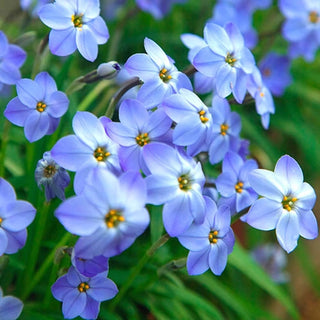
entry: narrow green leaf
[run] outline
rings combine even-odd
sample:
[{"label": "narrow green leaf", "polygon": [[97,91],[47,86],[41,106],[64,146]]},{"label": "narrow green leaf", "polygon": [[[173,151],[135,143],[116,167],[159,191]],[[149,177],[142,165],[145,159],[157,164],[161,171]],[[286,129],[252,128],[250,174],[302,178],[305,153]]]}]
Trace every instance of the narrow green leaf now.
[{"label": "narrow green leaf", "polygon": [[248,254],[237,244],[236,244],[232,253],[228,259],[228,263],[236,268],[244,274],[256,284],[267,292],[281,303],[287,310],[294,319],[298,319],[299,315],[297,310],[293,302],[287,294],[283,291],[279,285],[275,284],[265,272],[261,268],[258,264],[254,262]]}]

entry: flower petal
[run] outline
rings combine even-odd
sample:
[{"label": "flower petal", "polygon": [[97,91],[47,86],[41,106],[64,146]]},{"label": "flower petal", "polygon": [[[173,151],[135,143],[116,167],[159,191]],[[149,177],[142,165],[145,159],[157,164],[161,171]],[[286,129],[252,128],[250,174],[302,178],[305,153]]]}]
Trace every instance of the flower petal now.
[{"label": "flower petal", "polygon": [[277,222],[276,231],[277,238],[279,242],[279,243],[285,251],[286,250],[288,254],[289,253],[293,250],[294,250],[297,245],[297,241],[299,237],[299,222],[297,214],[288,212],[284,212],[281,216],[278,223]]},{"label": "flower petal", "polygon": [[78,28],[77,27],[76,36],[76,44],[79,51],[84,58],[92,62],[97,58],[98,52],[98,48],[97,41],[93,33],[90,28],[86,25],[83,25],[82,29]]}]

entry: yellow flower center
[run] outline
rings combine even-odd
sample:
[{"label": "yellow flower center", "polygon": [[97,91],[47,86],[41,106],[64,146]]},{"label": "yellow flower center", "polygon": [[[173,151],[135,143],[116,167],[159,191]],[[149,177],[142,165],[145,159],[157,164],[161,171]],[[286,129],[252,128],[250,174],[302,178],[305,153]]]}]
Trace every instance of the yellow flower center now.
[{"label": "yellow flower center", "polygon": [[136,139],[136,143],[140,146],[142,147],[146,145],[146,144],[150,142],[150,137],[149,139],[148,133],[142,133],[135,138]]},{"label": "yellow flower center", "polygon": [[36,108],[37,111],[41,113],[45,110],[47,106],[46,104],[42,102],[38,102]]},{"label": "yellow flower center", "polygon": [[224,123],[224,125],[223,123],[220,127],[220,134],[224,136],[226,135],[229,128],[229,127],[228,125]]},{"label": "yellow flower center", "polygon": [[56,171],[56,167],[53,165],[49,165],[45,167],[43,173],[43,175],[47,178],[53,177],[55,175]]},{"label": "yellow flower center", "polygon": [[235,63],[235,62],[238,60],[234,58],[233,54],[227,53],[227,56],[225,58],[225,62],[229,64],[229,65],[233,67]]},{"label": "yellow flower center", "polygon": [[125,218],[121,215],[120,211],[114,209],[110,209],[108,213],[105,216],[105,222],[108,228],[113,228],[118,226],[119,224],[120,223],[125,221]]},{"label": "yellow flower center", "polygon": [[218,241],[218,232],[217,230],[214,230],[210,231],[210,232],[208,236],[209,242],[212,244],[216,244]]},{"label": "yellow flower center", "polygon": [[83,282],[79,284],[78,287],[79,292],[81,293],[86,292],[89,288],[90,290],[90,287],[88,283],[84,282]]},{"label": "yellow flower center", "polygon": [[110,156],[110,152],[109,152],[103,147],[99,147],[97,148],[96,148],[93,154],[97,161],[102,162],[100,161],[104,161]]},{"label": "yellow flower center", "polygon": [[319,21],[319,14],[315,11],[311,11],[309,14],[309,21],[314,24],[318,23]]},{"label": "yellow flower center", "polygon": [[79,28],[81,28],[83,25],[82,19],[83,15],[82,13],[77,15],[72,15],[71,18],[71,20],[74,25],[74,27]]},{"label": "yellow flower center", "polygon": [[294,208],[294,204],[298,199],[294,197],[288,196],[284,196],[282,201],[282,205],[284,209],[288,210],[286,211],[290,211]]},{"label": "yellow flower center", "polygon": [[243,191],[243,184],[244,186],[243,182],[240,182],[240,181],[235,185],[235,189],[237,193],[242,193]]},{"label": "yellow flower center", "polygon": [[164,68],[160,70],[159,75],[160,79],[164,82],[166,83],[169,82],[170,79],[172,79],[172,77],[169,73],[168,75],[168,70],[165,68]]},{"label": "yellow flower center", "polygon": [[200,119],[202,123],[205,123],[209,121],[209,118],[205,116],[206,114],[205,110],[202,110],[198,112]]},{"label": "yellow flower center", "polygon": [[184,174],[182,175],[178,178],[179,188],[183,191],[187,191],[191,189],[192,187],[191,182],[188,176],[189,175]]},{"label": "yellow flower center", "polygon": [[0,216],[0,225],[1,227],[1,223],[3,222],[3,220]]}]

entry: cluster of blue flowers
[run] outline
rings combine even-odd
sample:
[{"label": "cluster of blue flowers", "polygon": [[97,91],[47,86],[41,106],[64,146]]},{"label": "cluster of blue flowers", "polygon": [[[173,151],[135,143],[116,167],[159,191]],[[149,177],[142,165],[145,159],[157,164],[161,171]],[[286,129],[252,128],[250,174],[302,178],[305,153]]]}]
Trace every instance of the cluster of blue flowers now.
[{"label": "cluster of blue flowers", "polygon": [[[122,253],[149,227],[150,219],[146,205],[162,205],[163,226],[170,237],[177,237],[182,246],[189,250],[186,266],[190,275],[202,274],[209,269],[217,276],[226,268],[228,256],[233,250],[235,239],[231,226],[231,217],[239,215],[242,221],[259,230],[275,230],[278,243],[288,253],[295,249],[299,236],[312,240],[318,236],[317,221],[312,211],[316,198],[313,188],[304,181],[302,170],[296,161],[288,155],[281,157],[276,164],[274,172],[258,168],[257,162],[249,157],[249,142],[241,137],[241,118],[231,107],[227,98],[232,94],[237,104],[245,103],[247,92],[254,100],[264,128],[268,128],[271,114],[275,112],[272,94],[280,96],[291,80],[289,73],[290,59],[300,54],[311,60],[320,43],[320,6],[313,1],[279,1],[280,8],[286,19],[283,28],[283,35],[291,44],[289,57],[270,52],[257,66],[250,49],[257,43],[257,36],[251,24],[253,11],[270,6],[270,1],[219,1],[215,8],[213,18],[204,26],[204,38],[190,34],[182,34],[182,41],[190,49],[188,57],[194,69],[193,84],[186,74],[178,70],[173,60],[152,39],[144,38],[145,53],[136,53],[129,57],[120,73],[127,72],[128,79],[138,78],[141,86],[119,104],[119,121],[84,111],[77,111],[72,120],[73,134],[60,138],[38,163],[35,175],[39,187],[44,186],[47,202],[56,197],[63,200],[55,212],[55,216],[67,231],[80,237],[72,249],[70,270],[52,285],[52,295],[61,302],[64,318],[97,319],[101,301],[112,299],[119,292],[114,282],[107,278],[110,258]],[[4,33],[0,31],[0,86],[16,84],[17,96],[8,103],[3,115],[13,124],[23,127],[26,139],[31,143],[55,132],[63,115],[67,112],[69,100],[66,94],[58,90],[55,80],[46,72],[41,72],[33,79],[21,79],[19,68],[26,58],[25,52],[17,46],[9,43]],[[51,29],[49,36],[49,49],[53,55],[66,56],[78,50],[85,60],[93,61],[98,57],[98,46],[106,43],[109,37],[108,29],[100,13],[100,2],[96,0],[38,1],[36,12],[42,22]],[[13,254],[23,247],[27,238],[26,228],[34,219],[36,210],[29,202],[17,200],[13,186],[0,177],[0,254]],[[23,305],[16,298],[0,296],[0,319],[17,319]],[[137,5],[159,19],[169,12],[172,4],[185,1],[137,1]],[[100,66],[97,73],[99,77],[117,77],[119,70],[118,64]],[[206,177],[202,164],[208,161],[212,165],[222,163],[222,172],[215,177]],[[75,173],[73,183],[75,195],[65,200],[64,190],[71,181],[66,169]],[[212,93],[212,105],[206,105],[196,93]],[[24,9],[30,7],[30,1],[20,1]],[[3,317],[5,308],[12,310]]]}]

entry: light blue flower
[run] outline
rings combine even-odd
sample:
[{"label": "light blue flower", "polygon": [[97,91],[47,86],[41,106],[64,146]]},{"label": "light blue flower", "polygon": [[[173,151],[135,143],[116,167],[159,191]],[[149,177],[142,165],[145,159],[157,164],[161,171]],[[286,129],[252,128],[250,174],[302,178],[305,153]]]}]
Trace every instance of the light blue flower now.
[{"label": "light blue flower", "polygon": [[278,160],[274,172],[262,169],[255,169],[249,176],[249,182],[251,186],[261,197],[251,207],[248,213],[240,219],[246,222],[254,228],[267,231],[268,230],[276,229],[276,235],[280,244],[288,253],[295,249],[298,239],[300,235],[307,239],[315,239],[318,235],[318,228],[316,219],[312,211],[316,198],[314,190],[309,184],[303,181],[303,174],[301,169],[297,162],[289,156],[285,155]]}]

